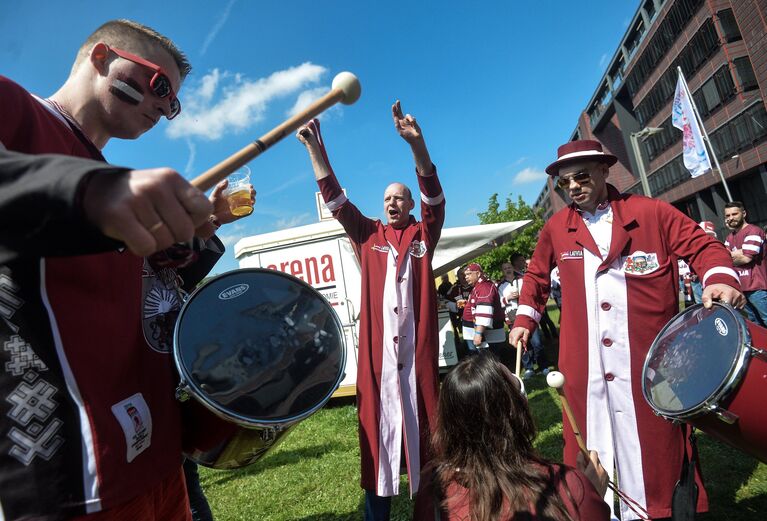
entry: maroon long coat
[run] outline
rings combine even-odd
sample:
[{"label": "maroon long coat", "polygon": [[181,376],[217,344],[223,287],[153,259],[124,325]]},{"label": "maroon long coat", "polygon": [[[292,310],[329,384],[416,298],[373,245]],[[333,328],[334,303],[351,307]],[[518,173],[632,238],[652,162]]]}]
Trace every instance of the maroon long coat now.
[{"label": "maroon long coat", "polygon": [[381,496],[398,495],[401,448],[405,448],[411,496],[418,490],[420,471],[429,458],[429,434],[435,418],[438,394],[438,339],[437,300],[431,262],[440,235],[444,217],[445,201],[435,170],[431,176],[418,176],[421,204],[421,222],[412,218],[399,239],[394,229],[380,221],[367,218],[346,198],[334,175],[324,178],[318,183],[326,204],[347,232],[361,265],[362,281],[357,379],[357,394],[360,428],[361,486]]},{"label": "maroon long coat", "polygon": [[[515,326],[535,328],[548,297],[552,268],[559,266],[562,291],[562,304],[559,366],[566,378],[565,391],[588,448],[598,451],[609,476],[616,461],[621,489],[647,509],[653,518],[671,516],[671,496],[681,468],[684,447],[680,428],[655,415],[643,397],[641,376],[646,355],[657,333],[679,311],[677,258],[685,258],[705,284],[722,283],[739,288],[738,278],[732,267],[730,256],[722,244],[710,237],[693,221],[665,202],[636,195],[620,194],[608,184],[611,215],[604,215],[607,233],[611,233],[609,250],[603,257],[590,230],[574,206],[561,210],[544,225],[523,284]],[[578,450],[569,422],[564,421],[565,463],[574,467]],[[698,474],[700,492],[698,509],[707,509],[707,498]],[[633,514],[622,505],[623,519],[633,519]]]}]

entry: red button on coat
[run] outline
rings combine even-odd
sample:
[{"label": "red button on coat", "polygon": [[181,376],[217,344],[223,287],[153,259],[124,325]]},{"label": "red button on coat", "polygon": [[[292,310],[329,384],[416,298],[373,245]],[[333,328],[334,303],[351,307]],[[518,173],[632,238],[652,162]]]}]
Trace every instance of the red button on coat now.
[{"label": "red button on coat", "polygon": [[602,340],[603,345],[607,347],[610,347],[613,343],[613,342],[610,338],[606,338]]},{"label": "red button on coat", "polygon": [[610,373],[606,373],[604,378],[608,381],[613,381],[615,377],[614,376],[614,375]]},{"label": "red button on coat", "polygon": [[602,302],[601,304],[601,308],[602,310],[607,311],[611,309],[611,304],[608,302]]}]

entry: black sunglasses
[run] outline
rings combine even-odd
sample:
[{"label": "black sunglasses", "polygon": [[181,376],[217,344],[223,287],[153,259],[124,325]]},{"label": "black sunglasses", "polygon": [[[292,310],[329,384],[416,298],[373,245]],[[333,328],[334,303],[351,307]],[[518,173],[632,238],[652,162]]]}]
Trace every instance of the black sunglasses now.
[{"label": "black sunglasses", "polygon": [[584,170],[567,177],[559,177],[556,182],[558,187],[564,190],[568,189],[571,181],[575,181],[579,186],[591,180],[591,174],[588,170]]}]

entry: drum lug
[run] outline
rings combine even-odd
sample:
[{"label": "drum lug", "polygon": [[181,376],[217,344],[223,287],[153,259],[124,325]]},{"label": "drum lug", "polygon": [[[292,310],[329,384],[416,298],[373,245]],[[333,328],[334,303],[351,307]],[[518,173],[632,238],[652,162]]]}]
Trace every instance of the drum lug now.
[{"label": "drum lug", "polygon": [[177,387],[175,391],[175,397],[177,401],[182,402],[187,401],[190,397],[189,388],[186,384],[182,382]]},{"label": "drum lug", "polygon": [[767,353],[765,350],[757,348],[751,345],[750,344],[751,356],[759,357],[763,360],[767,361]]},{"label": "drum lug", "polygon": [[735,414],[725,409],[720,408],[716,405],[710,405],[709,410],[713,413],[722,421],[728,424],[732,425],[737,421],[739,417]]}]

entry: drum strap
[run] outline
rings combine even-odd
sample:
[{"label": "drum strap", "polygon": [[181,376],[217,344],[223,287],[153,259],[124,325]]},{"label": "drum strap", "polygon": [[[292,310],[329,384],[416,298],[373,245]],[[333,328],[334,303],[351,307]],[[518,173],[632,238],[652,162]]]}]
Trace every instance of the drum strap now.
[{"label": "drum strap", "polygon": [[[698,496],[698,487],[695,481],[696,453],[696,443],[695,428],[683,422],[681,430],[683,439],[684,457],[680,477],[675,486],[672,498],[672,521],[694,521]],[[687,450],[687,432],[689,428],[689,438],[691,450],[688,458]]]}]

